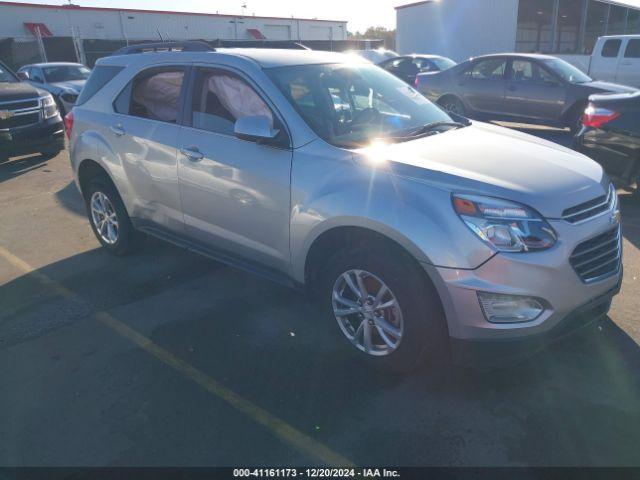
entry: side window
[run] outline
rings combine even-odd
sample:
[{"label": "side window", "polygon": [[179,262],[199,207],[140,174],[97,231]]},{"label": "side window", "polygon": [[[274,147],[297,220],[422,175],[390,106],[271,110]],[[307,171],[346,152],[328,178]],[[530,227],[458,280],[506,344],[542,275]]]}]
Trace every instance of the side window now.
[{"label": "side window", "polygon": [[624,58],[640,58],[640,39],[630,39],[626,48]]},{"label": "side window", "polygon": [[622,43],[621,39],[608,39],[604,44],[602,49],[601,56],[605,58],[613,58],[617,57]]},{"label": "side window", "polygon": [[413,63],[416,65],[420,72],[426,72],[434,71],[438,70],[434,63],[427,59],[423,59],[417,58],[418,59],[414,59]]},{"label": "side window", "polygon": [[269,107],[248,83],[236,75],[225,71],[199,68],[195,79],[191,113],[191,123],[194,128],[233,136],[235,120],[248,116],[263,116],[268,117],[273,128],[274,124],[274,115]]},{"label": "side window", "polygon": [[536,63],[526,60],[514,60],[512,64],[512,80],[520,82],[530,82],[543,83],[553,81],[555,81],[554,77],[547,71]]},{"label": "side window", "polygon": [[477,63],[470,69],[465,72],[465,75],[476,80],[498,80],[503,78],[506,70],[506,59],[497,58],[495,59],[484,60]]},{"label": "side window", "polygon": [[175,123],[178,117],[181,93],[184,79],[185,71],[184,67],[162,67],[144,71],[134,78],[117,97],[114,103],[114,108],[118,113],[170,123]]}]

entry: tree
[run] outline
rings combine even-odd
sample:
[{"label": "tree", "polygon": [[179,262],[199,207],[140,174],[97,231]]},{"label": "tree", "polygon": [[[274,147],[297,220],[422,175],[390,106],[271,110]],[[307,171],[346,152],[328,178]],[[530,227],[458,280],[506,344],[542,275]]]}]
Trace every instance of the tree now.
[{"label": "tree", "polygon": [[392,50],[395,50],[395,38],[396,32],[394,28],[394,30],[390,30],[385,27],[381,26],[377,26],[373,27],[368,27],[364,33],[357,32],[348,32],[348,37],[355,39],[383,39],[385,48]]}]

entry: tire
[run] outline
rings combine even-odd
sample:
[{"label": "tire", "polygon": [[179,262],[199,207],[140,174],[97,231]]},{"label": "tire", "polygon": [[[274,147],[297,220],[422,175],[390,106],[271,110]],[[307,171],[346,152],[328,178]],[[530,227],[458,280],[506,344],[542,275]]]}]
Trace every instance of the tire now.
[{"label": "tire", "polygon": [[[135,234],[131,221],[120,196],[110,181],[99,177],[91,180],[85,193],[85,203],[90,223],[93,231],[103,248],[115,255],[124,255],[131,252],[134,246]],[[110,220],[111,225],[103,225],[99,227],[95,222],[105,218],[104,212],[110,218],[115,220],[115,225]],[[96,206],[102,206],[103,213],[101,217],[99,210]]]},{"label": "tire", "polygon": [[[318,277],[317,300],[320,308],[331,322],[338,341],[343,343],[355,359],[381,370],[395,372],[408,372],[418,367],[428,358],[432,360],[448,359],[449,339],[442,307],[435,289],[422,270],[408,255],[389,245],[375,243],[356,247],[334,254]],[[349,302],[358,298],[345,280],[345,274],[351,277],[352,283],[357,283],[353,271],[360,271],[360,278],[372,297],[379,292],[380,283],[384,283],[389,292],[380,299],[381,306],[395,299],[399,308],[375,309],[375,305],[369,305],[361,301],[362,309],[370,309],[364,313],[339,317],[334,309],[350,308],[341,302],[350,297]],[[391,327],[402,334],[396,337],[390,333],[386,334],[388,340],[396,344],[394,349],[381,336],[379,324],[381,318],[387,328]],[[366,327],[370,331],[371,347],[369,354],[365,351],[364,340]],[[340,301],[335,300],[336,291],[341,293]],[[366,325],[360,333],[360,325]]]},{"label": "tire", "polygon": [[43,150],[39,153],[44,157],[49,158],[53,158],[57,156],[63,149],[59,148],[54,148],[56,149],[49,149]]},{"label": "tire", "polygon": [[467,115],[466,109],[463,103],[456,97],[450,96],[445,98],[439,102],[440,105],[445,111],[450,112],[463,117],[466,117]]}]

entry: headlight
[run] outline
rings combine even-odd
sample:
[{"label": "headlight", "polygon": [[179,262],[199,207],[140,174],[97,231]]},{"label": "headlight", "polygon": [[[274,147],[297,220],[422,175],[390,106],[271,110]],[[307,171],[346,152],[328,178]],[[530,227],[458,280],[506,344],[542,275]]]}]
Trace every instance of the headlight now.
[{"label": "headlight", "polygon": [[48,94],[40,98],[43,111],[43,119],[48,119],[53,117],[58,114],[58,110],[55,101],[51,95]]},{"label": "headlight", "polygon": [[557,237],[553,229],[539,214],[529,207],[513,202],[496,198],[470,195],[453,195],[453,202],[454,209],[469,228],[484,241],[497,250],[503,252],[527,252],[548,249],[554,245]]}]

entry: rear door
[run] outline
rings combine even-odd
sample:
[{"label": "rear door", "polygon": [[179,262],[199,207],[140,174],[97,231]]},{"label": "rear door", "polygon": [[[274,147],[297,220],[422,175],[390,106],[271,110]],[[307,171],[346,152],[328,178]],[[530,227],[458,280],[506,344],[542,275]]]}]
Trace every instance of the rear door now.
[{"label": "rear door", "polygon": [[[279,270],[285,269],[289,263],[290,175],[293,154],[285,124],[267,98],[249,79],[239,72],[227,69],[199,66],[194,68],[189,97],[185,111],[184,126],[180,129],[178,170],[186,232],[195,242],[209,248],[226,251],[236,256],[247,258]],[[273,145],[238,138],[234,134],[235,121],[243,116],[264,115],[271,120],[273,128],[280,130]]]},{"label": "rear door", "polygon": [[622,84],[640,88],[640,38],[630,38],[624,48],[624,52],[619,64],[616,81]]},{"label": "rear door", "polygon": [[481,59],[475,62],[465,71],[456,78],[456,88],[458,92],[463,98],[466,104],[472,108],[475,112],[491,115],[500,115],[504,114],[506,110],[504,102],[505,98],[507,62],[507,57],[491,57],[493,58]]},{"label": "rear door", "polygon": [[513,58],[510,64],[505,99],[506,111],[509,115],[529,120],[554,123],[560,121],[564,110],[567,87],[563,81],[539,63],[533,60],[522,58]]},{"label": "rear door", "polygon": [[622,54],[622,39],[618,38],[611,38],[598,43],[593,53],[590,71],[590,76],[596,80],[609,81],[615,81],[619,58]]},{"label": "rear door", "polygon": [[178,120],[183,102],[186,80],[189,70],[189,65],[164,65],[145,69],[134,77],[116,97],[113,106],[116,113],[109,116],[104,134],[114,155],[118,155],[130,185],[134,209],[132,216],[151,227],[173,232],[183,232],[183,219],[179,192],[177,170],[177,158]]}]

